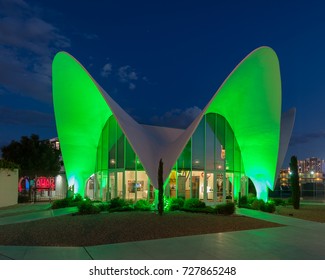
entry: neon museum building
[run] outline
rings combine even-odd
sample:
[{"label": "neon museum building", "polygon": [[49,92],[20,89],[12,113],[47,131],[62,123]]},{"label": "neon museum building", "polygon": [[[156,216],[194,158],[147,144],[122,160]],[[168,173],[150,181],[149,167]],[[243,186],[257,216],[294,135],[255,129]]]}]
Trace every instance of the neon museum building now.
[{"label": "neon museum building", "polygon": [[164,194],[169,197],[198,198],[206,202],[214,203],[237,199],[239,195],[247,195],[249,178],[253,183],[258,197],[268,200],[268,188],[273,189],[280,168],[283,162],[294,124],[295,108],[281,115],[281,82],[279,64],[276,54],[271,48],[261,47],[249,54],[232,72],[202,111],[186,129],[179,129],[139,124],[131,117],[103,90],[78,61],[65,52],[59,52],[55,57],[53,63],[53,97],[56,122],[69,188],[75,192],[92,199],[107,200],[116,197],[135,200],[144,199],[153,200],[158,186],[158,169],[160,158],[163,162]]}]

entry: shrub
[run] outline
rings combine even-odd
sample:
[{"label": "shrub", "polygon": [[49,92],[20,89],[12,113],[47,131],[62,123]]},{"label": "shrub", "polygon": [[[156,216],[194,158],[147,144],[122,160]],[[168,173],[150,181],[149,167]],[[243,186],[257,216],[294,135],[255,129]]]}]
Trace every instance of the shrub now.
[{"label": "shrub", "polygon": [[99,202],[97,203],[97,202],[93,204],[98,207],[101,213],[103,211],[108,211],[108,202]]},{"label": "shrub", "polygon": [[108,204],[108,208],[107,206],[108,211],[113,212],[131,211],[135,209],[133,207],[133,203],[131,200],[127,200],[116,197],[117,198],[113,198]]},{"label": "shrub", "polygon": [[29,202],[29,197],[25,195],[18,195],[18,203],[25,203]]},{"label": "shrub", "polygon": [[248,198],[247,196],[244,196],[240,197],[240,198],[238,202],[238,207],[242,207],[247,208],[248,204]]},{"label": "shrub", "polygon": [[169,210],[172,211],[181,210],[183,208],[184,204],[184,199],[182,198],[171,198],[170,201],[170,205]]},{"label": "shrub", "polygon": [[215,214],[216,212],[214,208],[210,206],[204,206],[206,207],[198,208],[183,208],[182,210],[187,212],[196,213],[202,213],[211,214]]},{"label": "shrub", "polygon": [[276,207],[275,203],[274,203],[272,201],[265,203],[265,204],[263,208],[262,210],[261,208],[262,211],[270,213],[274,213],[276,209]]},{"label": "shrub", "polygon": [[232,215],[235,211],[235,204],[232,202],[227,202],[229,203],[221,204],[216,205],[215,210],[216,213],[219,214],[228,215]]},{"label": "shrub", "polygon": [[114,212],[121,212],[134,211],[134,208],[130,205],[125,205],[125,206],[118,208],[112,209],[109,211]]},{"label": "shrub", "polygon": [[122,199],[118,197],[117,197],[115,198],[114,198],[110,200],[108,208],[111,209],[117,208],[121,208],[125,206],[129,205],[129,202],[124,199]]},{"label": "shrub", "polygon": [[272,201],[275,205],[276,206],[281,206],[279,205],[284,206],[286,205],[286,201],[280,198],[274,198],[272,199],[268,202]]},{"label": "shrub", "polygon": [[287,204],[289,205],[293,205],[293,199],[291,197],[287,199]]},{"label": "shrub", "polygon": [[65,199],[56,200],[52,202],[52,209],[54,209],[70,207],[78,206],[81,202],[85,201],[89,201],[91,200],[87,197],[83,198],[80,194],[75,194],[74,196],[63,198]]},{"label": "shrub", "polygon": [[138,200],[135,204],[134,207],[135,210],[146,211],[150,211],[151,209],[151,205],[148,200],[143,199]]},{"label": "shrub", "polygon": [[81,195],[77,193],[76,195],[75,193],[74,199],[73,197],[72,201],[77,203],[78,202],[85,200],[84,199]]},{"label": "shrub", "polygon": [[257,199],[255,194],[251,193],[249,193],[247,197],[247,202],[248,204],[252,204],[254,200],[256,200]]},{"label": "shrub", "polygon": [[265,205],[265,204],[264,200],[255,198],[252,202],[251,205],[251,209],[258,210],[262,210],[262,209]]},{"label": "shrub", "polygon": [[92,203],[91,201],[87,200],[83,201],[78,204],[78,213],[82,215],[89,214],[98,214],[100,212],[100,208]]},{"label": "shrub", "polygon": [[201,201],[197,198],[191,198],[186,200],[185,200],[183,208],[188,209],[204,208],[206,207],[205,203]]},{"label": "shrub", "polygon": [[70,207],[72,203],[72,199],[70,198],[63,198],[65,199],[56,200],[52,202],[52,204],[51,208],[53,209],[57,209],[61,208]]}]

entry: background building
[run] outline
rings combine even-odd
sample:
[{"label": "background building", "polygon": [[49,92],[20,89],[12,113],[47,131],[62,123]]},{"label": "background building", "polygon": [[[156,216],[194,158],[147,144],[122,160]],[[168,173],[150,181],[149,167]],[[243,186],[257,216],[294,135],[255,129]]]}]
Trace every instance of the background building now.
[{"label": "background building", "polygon": [[18,169],[0,168],[0,207],[4,207],[14,205],[18,203],[18,190],[17,185],[19,172]]},{"label": "background building", "polygon": [[[324,168],[324,160],[318,158],[313,157],[302,160],[298,160],[299,183],[301,190],[301,197],[304,199],[314,199],[321,200],[325,199],[325,173],[323,172]],[[286,169],[281,169],[276,186],[274,192],[270,191],[270,195],[274,197],[286,197],[291,196],[290,183],[290,169],[289,167]]]},{"label": "background building", "polygon": [[[68,186],[63,162],[62,158],[62,154],[60,154],[61,167],[59,171],[50,176],[45,172],[41,170],[35,173],[31,172],[28,175],[22,176],[21,175],[18,181],[18,186],[19,202],[38,201],[47,201],[65,198],[67,196]],[[59,139],[57,137],[40,141],[43,142],[50,143],[52,148],[56,150],[60,151]]]}]

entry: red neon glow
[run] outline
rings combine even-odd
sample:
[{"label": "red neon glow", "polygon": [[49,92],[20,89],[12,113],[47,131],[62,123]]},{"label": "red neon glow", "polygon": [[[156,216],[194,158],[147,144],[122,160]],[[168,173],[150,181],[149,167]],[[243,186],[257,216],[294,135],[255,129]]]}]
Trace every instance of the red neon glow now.
[{"label": "red neon glow", "polygon": [[36,180],[36,188],[39,189],[55,189],[55,178],[53,177],[37,177]]}]

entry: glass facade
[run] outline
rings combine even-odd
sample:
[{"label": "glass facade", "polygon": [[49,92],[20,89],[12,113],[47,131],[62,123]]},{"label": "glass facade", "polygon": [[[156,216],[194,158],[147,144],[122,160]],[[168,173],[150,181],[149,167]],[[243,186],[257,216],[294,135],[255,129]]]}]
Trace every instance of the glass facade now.
[{"label": "glass facade", "polygon": [[[216,203],[237,199],[239,194],[246,194],[248,181],[244,174],[244,170],[240,150],[232,129],[224,117],[214,113],[209,113],[204,116],[178,158],[164,186],[165,197],[198,198],[203,201]],[[97,151],[97,164],[96,173],[90,177],[86,187],[85,193],[92,199],[107,200],[117,197],[128,199],[135,201],[141,199],[153,200],[155,191],[139,159],[117,122],[114,116],[110,116],[102,131]]]}]

